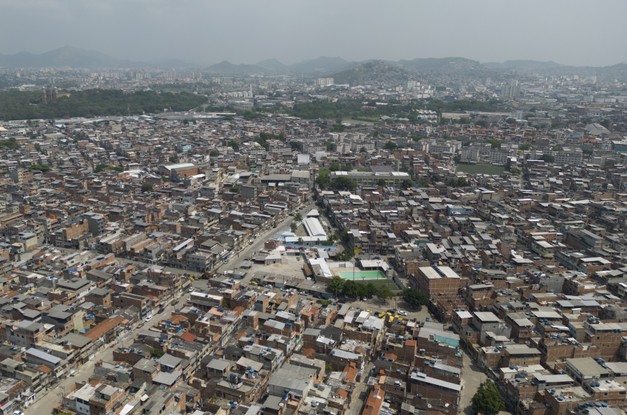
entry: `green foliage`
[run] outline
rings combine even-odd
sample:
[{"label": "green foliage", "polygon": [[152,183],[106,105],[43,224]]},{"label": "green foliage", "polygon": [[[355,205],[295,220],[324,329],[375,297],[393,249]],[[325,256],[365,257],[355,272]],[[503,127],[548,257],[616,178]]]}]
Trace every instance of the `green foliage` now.
[{"label": "green foliage", "polygon": [[463,177],[452,177],[454,178],[450,178],[446,179],[445,184],[449,187],[456,187],[454,188],[461,187],[465,187],[469,185],[469,183],[467,179]]},{"label": "green foliage", "polygon": [[383,287],[379,287],[375,295],[379,299],[383,301],[385,301],[393,296],[393,292],[391,290],[388,286],[381,286]]},{"label": "green foliage", "polygon": [[343,132],[347,129],[346,128],[343,124],[337,123],[338,124],[334,124],[331,129],[332,132]]},{"label": "green foliage", "polygon": [[240,150],[239,149],[239,145],[236,140],[231,139],[227,144],[228,146],[232,148],[236,151]]},{"label": "green foliage", "polygon": [[326,288],[327,292],[337,295],[341,294],[343,292],[345,280],[342,278],[338,276],[334,276],[327,284]]},{"label": "green foliage", "polygon": [[220,154],[218,150],[212,150],[209,155],[211,156],[209,157],[218,157]]},{"label": "green foliage", "polygon": [[94,169],[94,173],[99,173],[106,170],[110,170],[118,172],[121,172],[125,170],[121,167],[117,166],[113,166],[106,164],[98,164]]},{"label": "green foliage", "polygon": [[[268,141],[271,140],[278,140],[284,142],[286,141],[285,135],[283,133],[279,134],[274,134],[270,133],[262,132],[259,136],[255,141],[260,144],[263,148],[267,150],[269,149],[269,145]],[[302,142],[301,145],[302,147]]]},{"label": "green foliage", "polygon": [[189,110],[205,102],[205,97],[186,92],[178,93],[147,91],[126,92],[119,90],[111,90],[92,89],[80,91],[71,91],[70,96],[62,96],[55,100],[45,103],[38,92],[10,90],[0,91],[0,119],[6,120],[19,119],[51,119],[63,117],[89,117],[107,115],[123,115],[149,113],[158,113],[166,109],[177,111]]},{"label": "green foliage", "polygon": [[230,192],[234,193],[238,193],[240,192],[240,188],[237,186],[233,186],[230,188]]},{"label": "green foliage", "polygon": [[407,189],[413,187],[413,181],[409,179],[404,179],[401,183],[401,188],[403,189]]},{"label": "green foliage", "polygon": [[545,154],[541,156],[540,159],[545,161],[547,163],[552,163],[555,161],[555,157],[553,155],[549,154]]},{"label": "green foliage", "polygon": [[152,348],[150,352],[151,356],[154,358],[158,358],[162,357],[165,353],[163,350],[156,348]]},{"label": "green foliage", "polygon": [[302,142],[296,141],[290,141],[289,143],[290,147],[293,151],[297,151],[302,152],[304,151],[304,146]]},{"label": "green foliage", "polygon": [[356,187],[353,181],[352,181],[346,177],[340,176],[332,179],[329,185],[329,189],[340,191],[354,191]]},{"label": "green foliage", "polygon": [[387,141],[383,146],[384,149],[392,151],[393,150],[397,148],[397,146],[394,142],[390,141]]},{"label": "green foliage", "polygon": [[529,143],[523,143],[518,146],[518,149],[523,151],[528,150],[531,148],[531,144]]},{"label": "green foliage", "polygon": [[487,381],[482,383],[472,399],[472,408],[478,413],[490,415],[495,415],[506,408],[503,400],[500,395],[496,386],[493,382]]},{"label": "green foliage", "polygon": [[[243,110],[245,111],[240,111],[238,112],[244,119],[249,120],[255,120],[263,117],[264,115],[255,111],[247,110]],[[232,117],[225,117],[225,119],[232,119]]]},{"label": "green foliage", "polygon": [[152,183],[148,182],[144,182],[141,187],[141,191],[144,192],[144,193],[153,191],[153,187],[154,187]]},{"label": "green foliage", "polygon": [[294,220],[297,222],[299,222],[303,220],[302,216],[299,212],[294,216]]},{"label": "green foliage", "polygon": [[50,170],[50,166],[45,164],[32,164],[29,168],[30,171],[34,171],[47,172]]},{"label": "green foliage", "polygon": [[[440,114],[444,112],[488,111],[496,111],[501,109],[497,100],[484,101],[470,100],[443,101],[437,100],[418,100],[403,104],[391,102],[384,106],[366,105],[360,100],[343,99],[335,102],[320,100],[297,104],[288,112],[292,115],[306,119],[331,119],[336,120],[345,118],[369,120],[378,120],[382,115],[401,118],[416,119],[415,110],[422,109],[434,110]],[[339,127],[331,127],[339,130]]]},{"label": "green foliage", "polygon": [[491,148],[496,149],[501,147],[501,141],[499,140],[488,140],[487,142],[491,144]]},{"label": "green foliage", "polygon": [[517,168],[511,168],[510,170],[511,174],[515,176],[519,176],[521,174],[521,170]]},{"label": "green foliage", "polygon": [[345,249],[343,252],[338,255],[337,256],[336,258],[341,261],[347,261],[353,258],[355,254],[354,250],[352,249]]},{"label": "green foliage", "polygon": [[485,101],[471,100],[462,100],[448,101],[432,100],[426,105],[427,109],[433,110],[440,113],[443,112],[453,112],[476,111],[487,111],[487,112],[499,110],[499,106],[498,101],[494,100]]},{"label": "green foliage", "polygon": [[321,189],[328,189],[330,182],[330,176],[331,170],[327,168],[321,168],[319,172],[316,182]]},{"label": "green foliage", "polygon": [[34,147],[37,152],[41,152],[42,149],[40,144],[39,143],[35,143],[34,146]]},{"label": "green foliage", "polygon": [[[371,298],[378,293],[377,287],[373,284],[371,282],[365,283],[359,281],[345,280],[338,276],[332,278],[327,285],[326,290],[328,292],[338,296],[343,296],[351,298],[363,298],[361,297]],[[388,290],[391,297],[391,292],[388,287],[383,287]]]},{"label": "green foliage", "polygon": [[335,162],[334,162],[330,165],[329,170],[332,171],[350,171],[352,168],[350,164],[342,164]]},{"label": "green foliage", "polygon": [[0,149],[17,149],[20,147],[15,138],[11,137],[10,139],[0,141]]},{"label": "green foliage", "polygon": [[410,288],[406,288],[402,291],[401,295],[403,299],[411,309],[420,310],[422,306],[427,304],[427,298],[423,292],[416,289]]},{"label": "green foliage", "polygon": [[326,145],[326,150],[330,152],[334,152],[337,151],[337,145],[335,143],[331,142],[327,142]]}]

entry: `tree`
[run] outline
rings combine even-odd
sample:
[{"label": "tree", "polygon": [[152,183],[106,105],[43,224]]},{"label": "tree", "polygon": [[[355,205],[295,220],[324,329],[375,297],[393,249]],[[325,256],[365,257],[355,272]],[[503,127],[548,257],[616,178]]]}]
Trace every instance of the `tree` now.
[{"label": "tree", "polygon": [[547,163],[552,163],[555,161],[555,157],[553,155],[549,154],[544,154],[539,158],[545,161]]},{"label": "tree", "polygon": [[416,289],[410,288],[405,288],[402,292],[401,296],[408,306],[413,309],[420,310],[422,306],[427,304],[427,298],[423,292]]},{"label": "tree", "polygon": [[472,399],[472,406],[475,411],[478,412],[489,415],[494,415],[505,409],[505,405],[501,397],[495,384],[491,381],[487,381],[482,383]]},{"label": "tree", "polygon": [[409,179],[404,179],[401,183],[401,188],[403,189],[407,189],[412,187],[413,186],[413,182]]},{"label": "tree", "polygon": [[321,168],[319,172],[318,176],[316,180],[317,184],[321,187],[319,188],[326,189],[329,187],[330,181],[330,169],[325,168]]},{"label": "tree", "polygon": [[149,182],[144,182],[141,188],[142,192],[146,193],[147,192],[151,192],[153,189],[153,184]]},{"label": "tree", "polygon": [[340,176],[333,179],[332,179],[329,186],[331,190],[346,191],[354,191],[355,189],[355,184],[349,179],[346,177]]},{"label": "tree", "polygon": [[47,172],[50,170],[50,166],[46,164],[32,164],[29,168],[30,171],[34,171]]},{"label": "tree", "polygon": [[494,140],[489,140],[486,142],[490,143],[491,147],[491,148],[496,149],[501,147],[501,141],[493,139]]},{"label": "tree", "polygon": [[337,297],[339,293],[340,294],[343,293],[344,288],[345,284],[345,280],[339,276],[335,276],[328,282],[326,288],[327,292],[332,293]]},{"label": "tree", "polygon": [[386,301],[393,296],[393,292],[391,290],[388,286],[384,286],[379,288],[375,294],[377,298],[384,302]]},{"label": "tree", "polygon": [[290,225],[291,232],[294,233],[297,229],[298,225],[294,222],[293,221]]},{"label": "tree", "polygon": [[397,148],[397,146],[394,142],[390,141],[388,141],[384,144],[383,148],[391,151]]},{"label": "tree", "polygon": [[210,154],[211,157],[216,157],[220,155],[219,151],[214,149],[214,150],[211,151]]},{"label": "tree", "polygon": [[302,215],[300,213],[296,213],[295,217],[294,215],[294,220],[297,222],[299,222],[303,220]]},{"label": "tree", "polygon": [[289,144],[292,150],[294,151],[298,151],[302,152],[304,151],[304,147],[302,142],[296,141],[290,141]]},{"label": "tree", "polygon": [[239,149],[239,144],[234,140],[229,140],[229,142],[227,144],[236,151],[240,150]]},{"label": "tree", "polygon": [[152,348],[150,352],[152,357],[158,358],[162,357],[165,353],[163,350],[156,348]]}]

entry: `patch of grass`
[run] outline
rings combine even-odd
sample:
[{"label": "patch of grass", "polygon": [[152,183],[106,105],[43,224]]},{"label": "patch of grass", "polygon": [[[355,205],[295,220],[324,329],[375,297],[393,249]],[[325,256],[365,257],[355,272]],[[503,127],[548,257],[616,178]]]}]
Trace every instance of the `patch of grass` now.
[{"label": "patch of grass", "polygon": [[502,166],[493,165],[485,164],[470,164],[458,163],[456,166],[458,172],[464,172],[468,174],[479,174],[498,175],[502,174],[506,169]]}]

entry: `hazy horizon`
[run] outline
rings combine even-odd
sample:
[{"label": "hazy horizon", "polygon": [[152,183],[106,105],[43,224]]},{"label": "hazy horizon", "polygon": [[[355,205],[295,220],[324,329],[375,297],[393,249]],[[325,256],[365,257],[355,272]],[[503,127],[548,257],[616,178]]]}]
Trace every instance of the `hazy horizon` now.
[{"label": "hazy horizon", "polygon": [[41,53],[67,46],[97,51],[118,58],[144,62],[174,59],[205,65],[228,61],[235,64],[252,64],[274,58],[287,65],[323,56],[338,57],[351,61],[375,59],[393,60],[423,58],[464,57],[484,63],[512,60],[553,61],[564,65],[587,66],[607,66],[627,61],[627,50],[624,46],[627,29],[622,20],[627,14],[627,3],[623,0],[605,0],[601,3],[587,0],[529,0],[523,4],[510,0],[399,0],[391,4],[373,0],[301,0],[230,0],[226,2],[209,2],[205,0],[110,0],[103,2],[88,0],[0,0],[5,23],[0,27],[0,54],[14,54],[23,51]]}]

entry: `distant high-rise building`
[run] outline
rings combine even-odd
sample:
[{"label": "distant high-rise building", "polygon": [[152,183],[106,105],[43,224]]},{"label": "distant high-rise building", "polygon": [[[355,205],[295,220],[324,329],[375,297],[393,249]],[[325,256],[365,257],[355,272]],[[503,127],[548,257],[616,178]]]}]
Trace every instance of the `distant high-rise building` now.
[{"label": "distant high-rise building", "polygon": [[504,85],[501,90],[501,97],[507,99],[515,99],[519,97],[520,95],[520,85],[518,81],[514,80],[513,80],[508,84]]}]

